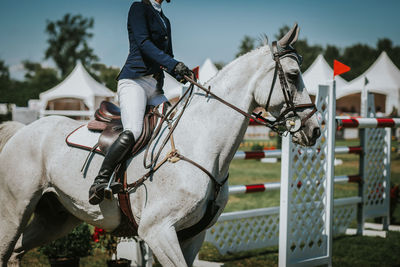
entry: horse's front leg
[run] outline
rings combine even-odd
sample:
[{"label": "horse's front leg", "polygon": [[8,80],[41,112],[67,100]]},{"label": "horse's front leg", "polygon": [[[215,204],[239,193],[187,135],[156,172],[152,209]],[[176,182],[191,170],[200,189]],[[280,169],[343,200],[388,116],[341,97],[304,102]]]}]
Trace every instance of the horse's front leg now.
[{"label": "horse's front leg", "polygon": [[157,224],[152,224],[151,228],[142,224],[139,228],[139,235],[150,247],[160,263],[164,266],[187,266],[186,262],[179,243],[175,229],[173,226],[167,223],[159,223]]}]

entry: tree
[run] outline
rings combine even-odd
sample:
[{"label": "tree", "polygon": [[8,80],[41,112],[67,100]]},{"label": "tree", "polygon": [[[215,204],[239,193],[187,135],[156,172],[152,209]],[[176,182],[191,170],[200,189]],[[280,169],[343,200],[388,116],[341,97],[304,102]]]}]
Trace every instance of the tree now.
[{"label": "tree", "polygon": [[393,48],[393,44],[391,40],[387,38],[383,38],[378,40],[377,45],[378,54],[379,54],[384,51],[387,52],[388,56],[392,59],[395,65],[399,68],[400,68],[400,46],[394,46]]},{"label": "tree", "polygon": [[91,74],[95,77],[95,79],[102,83],[108,88],[114,91],[115,93],[117,90],[117,83],[116,79],[120,71],[120,69],[119,68],[111,67],[107,67],[106,65],[98,63],[96,63],[92,65],[92,70],[93,68],[94,73]]},{"label": "tree", "polygon": [[14,103],[19,106],[27,106],[28,100],[33,99],[38,99],[41,92],[45,91],[58,84],[59,80],[55,69],[42,67],[40,63],[36,63],[29,61],[24,61],[23,64],[26,71],[25,77],[25,81],[21,82],[12,80],[4,95],[1,95],[0,102],[4,101],[10,103]]},{"label": "tree", "polygon": [[27,60],[23,62],[25,71],[26,69],[25,80],[29,88],[31,89],[31,95],[30,93],[32,99],[38,99],[40,93],[49,89],[53,87],[59,83],[59,79],[57,75],[57,71],[52,68],[41,67],[43,66],[39,63],[32,62]]},{"label": "tree", "polygon": [[218,62],[214,62],[214,64],[218,70],[220,70],[227,64],[225,62],[219,61]]},{"label": "tree", "polygon": [[356,44],[345,48],[343,53],[340,58],[343,63],[351,67],[351,71],[347,72],[341,76],[347,80],[351,80],[357,77],[367,70],[377,58],[379,54],[378,54],[377,50],[365,44]]},{"label": "tree", "polygon": [[283,37],[284,37],[285,34],[289,32],[291,28],[287,25],[282,26],[280,29],[279,29],[277,34],[276,34],[273,36],[277,39],[275,40],[279,40]]},{"label": "tree", "polygon": [[2,60],[0,60],[0,79],[9,79],[9,70],[8,66],[6,66],[4,61]]},{"label": "tree", "polygon": [[47,21],[46,33],[50,36],[47,41],[49,46],[44,54],[46,59],[52,58],[61,73],[62,77],[65,77],[75,66],[79,59],[85,66],[89,66],[94,62],[98,62],[98,57],[94,54],[93,49],[89,47],[88,40],[93,37],[93,34],[89,32],[89,29],[93,28],[94,22],[94,18],[84,18],[80,15],[74,15],[66,14],[62,19],[54,22]]},{"label": "tree", "polygon": [[323,49],[321,46],[317,45],[310,46],[307,41],[306,39],[300,39],[302,40],[298,40],[294,45],[294,48],[297,50],[298,54],[302,56],[303,58],[303,62],[301,66],[301,71],[303,72],[308,69],[318,55],[323,53]]},{"label": "tree", "polygon": [[239,47],[239,51],[236,55],[236,58],[247,53],[251,51],[255,48],[255,39],[251,37],[246,35],[242,40],[240,45]]},{"label": "tree", "polygon": [[8,67],[3,60],[0,60],[0,103],[9,103],[10,101],[10,94],[12,83],[10,78],[9,69]]},{"label": "tree", "polygon": [[389,53],[393,50],[392,49],[393,44],[391,40],[387,38],[382,38],[384,39],[379,39],[377,43],[377,49],[379,53],[386,51],[388,53]]},{"label": "tree", "polygon": [[334,60],[339,60],[341,56],[339,49],[336,46],[332,45],[327,45],[324,52],[324,57],[327,62],[332,66]]}]

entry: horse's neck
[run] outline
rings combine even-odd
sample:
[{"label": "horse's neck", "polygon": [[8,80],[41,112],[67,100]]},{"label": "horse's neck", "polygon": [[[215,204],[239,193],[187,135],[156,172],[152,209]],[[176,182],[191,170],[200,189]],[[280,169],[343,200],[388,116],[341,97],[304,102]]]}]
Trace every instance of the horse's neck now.
[{"label": "horse's neck", "polygon": [[[194,154],[197,160],[205,167],[216,174],[225,174],[228,170],[229,164],[233,157],[245,133],[248,123],[248,119],[236,111],[232,109],[213,98],[205,97],[204,91],[198,91],[192,100],[186,112],[182,127],[186,134],[186,138],[191,141],[187,144],[193,148],[190,154]],[[224,69],[206,85],[211,87],[212,92],[230,103],[247,112],[252,112],[254,105],[252,90],[256,81],[253,81],[257,66],[253,66],[242,59],[235,62]]]}]

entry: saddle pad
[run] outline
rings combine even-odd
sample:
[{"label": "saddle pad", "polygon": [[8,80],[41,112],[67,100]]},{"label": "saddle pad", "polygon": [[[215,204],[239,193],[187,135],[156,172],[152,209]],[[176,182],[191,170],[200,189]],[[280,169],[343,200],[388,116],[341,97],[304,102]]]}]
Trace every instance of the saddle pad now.
[{"label": "saddle pad", "polygon": [[[66,142],[69,146],[78,148],[90,151],[97,144],[99,137],[101,133],[99,132],[90,131],[88,128],[87,124],[80,126],[67,136],[66,141]],[[96,152],[102,154],[102,151],[97,147],[95,151]]]},{"label": "saddle pad", "polygon": [[[99,142],[99,138],[102,133],[100,127],[99,127],[102,122],[96,121],[92,121],[87,124],[82,125],[69,134],[66,139],[66,142],[69,146],[86,150],[91,151],[95,145]],[[164,114],[168,107],[169,103],[165,102],[156,107],[159,113]],[[138,139],[138,145],[142,145],[139,149],[147,144],[148,140],[140,140],[143,138],[147,138],[151,136],[143,136],[143,132]],[[148,134],[151,135],[156,125],[152,125],[151,129],[148,129]],[[94,152],[99,153],[104,155],[104,153],[98,146]],[[95,128],[94,132],[88,128]]]}]

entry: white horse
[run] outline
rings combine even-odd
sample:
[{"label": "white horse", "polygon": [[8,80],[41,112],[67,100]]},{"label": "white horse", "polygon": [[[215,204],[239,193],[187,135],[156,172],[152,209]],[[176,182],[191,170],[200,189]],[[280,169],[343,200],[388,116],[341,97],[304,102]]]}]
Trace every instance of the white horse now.
[{"label": "white horse", "polygon": [[[94,207],[88,203],[88,190],[100,167],[103,157],[96,154],[90,163],[86,179],[80,170],[88,152],[67,146],[65,142],[65,137],[81,123],[64,117],[53,116],[43,118],[23,127],[13,123],[4,125],[0,129],[0,142],[3,146],[0,153],[0,264],[6,267],[8,262],[18,264],[20,259],[28,250],[61,237],[66,234],[83,221],[111,232],[119,225],[121,216],[117,200],[106,200]],[[193,165],[181,160],[175,163],[166,163],[148,180],[134,192],[130,196],[134,216],[138,223],[138,236],[147,243],[163,266],[186,266],[192,264],[204,240],[205,230],[195,236],[183,241],[178,240],[177,231],[190,227],[200,220],[205,212],[207,202],[214,193],[213,184],[208,175]],[[229,165],[243,137],[249,122],[247,118],[198,90],[191,101],[174,133],[175,144],[178,151],[201,165],[221,181],[227,176]],[[275,64],[269,46],[265,45],[237,59],[228,65],[215,77],[207,83],[214,93],[247,112],[253,111],[255,107],[266,105],[274,74]],[[283,57],[281,63],[296,104],[310,103],[310,99],[302,80],[298,63],[293,57]],[[302,130],[294,134],[293,141],[305,145],[313,145],[319,134],[318,124],[314,113],[306,122]],[[277,117],[286,105],[279,80],[275,84],[269,107],[270,112]],[[145,173],[142,152],[132,160],[128,167],[128,182],[133,182]],[[216,203],[221,207],[212,222],[214,224],[228,201],[228,183],[224,183]],[[278,43],[284,47],[297,41],[298,31],[297,25]],[[305,118],[310,113],[311,107],[298,112],[300,118]],[[170,150],[167,145],[161,157]]]}]

